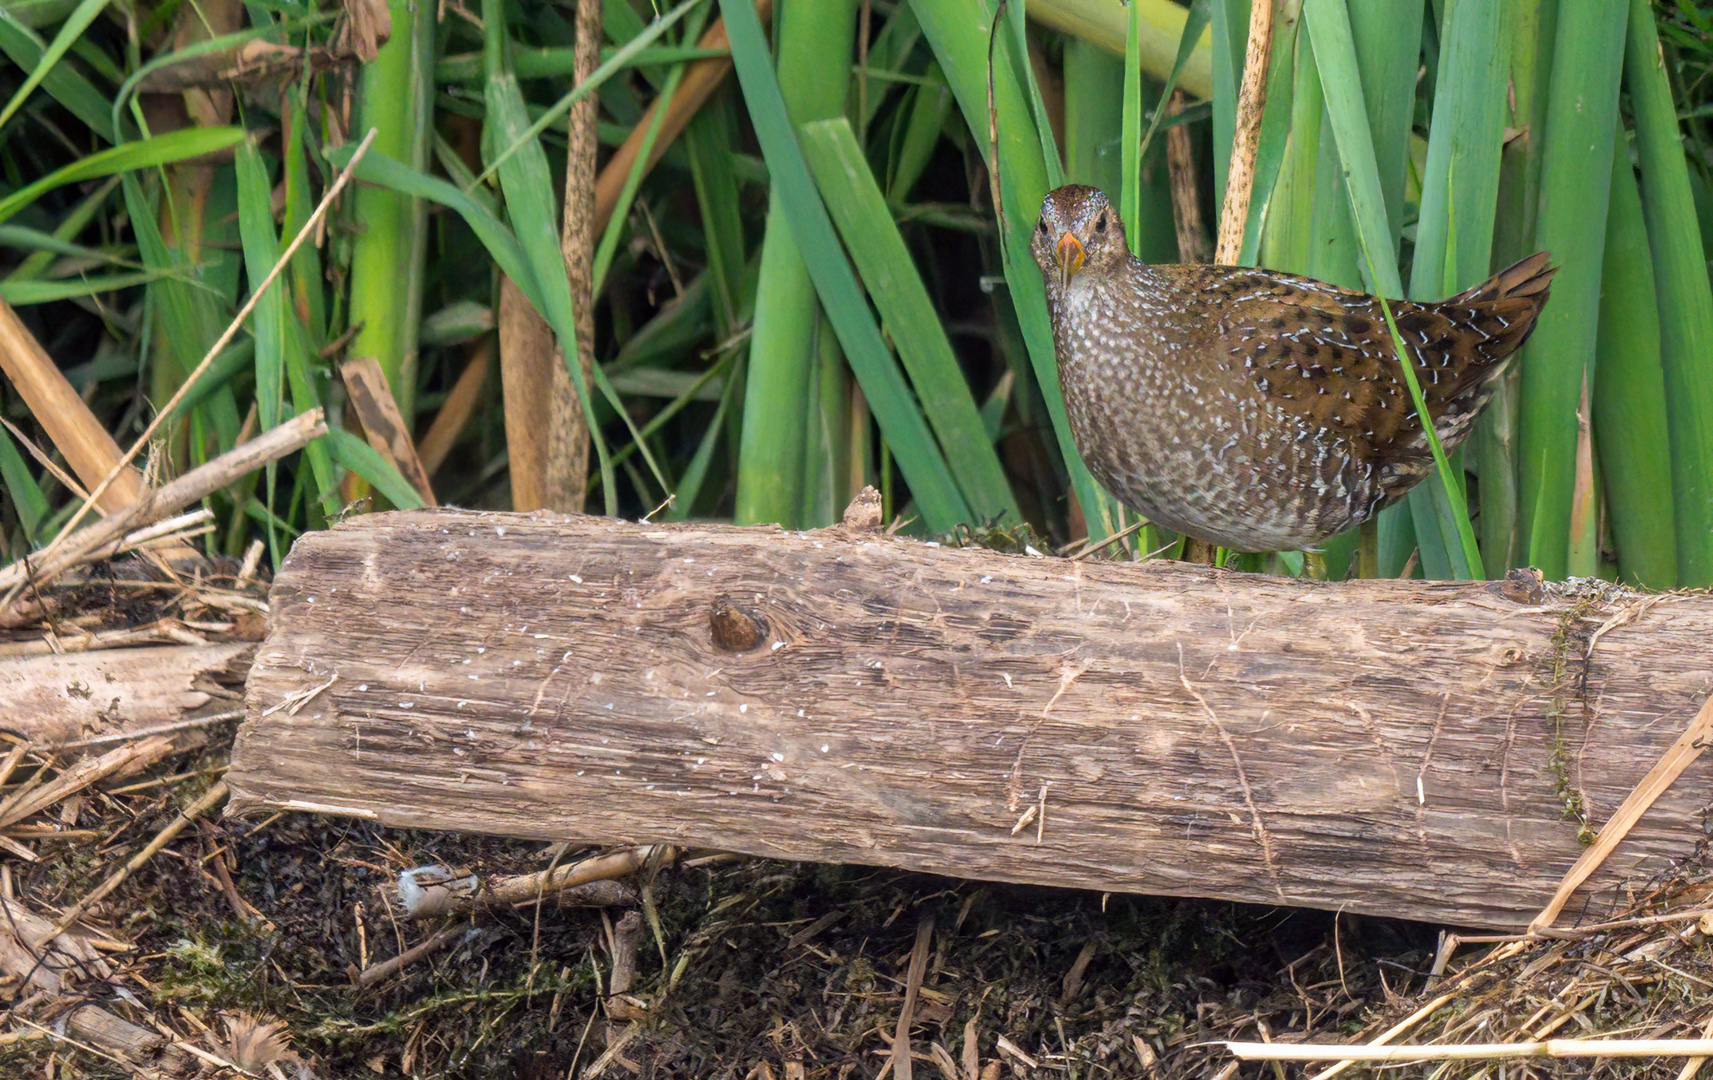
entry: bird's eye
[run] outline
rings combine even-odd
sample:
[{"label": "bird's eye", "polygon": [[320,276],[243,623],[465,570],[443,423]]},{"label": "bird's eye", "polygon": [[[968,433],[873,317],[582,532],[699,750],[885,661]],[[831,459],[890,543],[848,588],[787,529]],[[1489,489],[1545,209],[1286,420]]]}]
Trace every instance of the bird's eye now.
[{"label": "bird's eye", "polygon": [[1048,227],[1045,221],[1043,219],[1038,225],[1038,231],[1042,236],[1046,236],[1048,233]]},{"label": "bird's eye", "polygon": [[1096,232],[1103,233],[1106,231],[1107,223],[1107,216],[1103,213],[1097,217],[1095,225]]}]

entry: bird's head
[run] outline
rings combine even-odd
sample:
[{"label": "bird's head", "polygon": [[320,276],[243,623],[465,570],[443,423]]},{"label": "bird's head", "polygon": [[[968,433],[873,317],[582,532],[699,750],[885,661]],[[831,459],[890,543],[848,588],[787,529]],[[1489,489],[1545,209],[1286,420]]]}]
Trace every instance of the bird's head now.
[{"label": "bird's head", "polygon": [[1056,292],[1062,293],[1079,274],[1100,273],[1121,266],[1128,255],[1122,222],[1104,194],[1096,188],[1080,185],[1066,185],[1051,191],[1044,199],[1040,218],[1031,241],[1031,250],[1051,288],[1056,284]]}]

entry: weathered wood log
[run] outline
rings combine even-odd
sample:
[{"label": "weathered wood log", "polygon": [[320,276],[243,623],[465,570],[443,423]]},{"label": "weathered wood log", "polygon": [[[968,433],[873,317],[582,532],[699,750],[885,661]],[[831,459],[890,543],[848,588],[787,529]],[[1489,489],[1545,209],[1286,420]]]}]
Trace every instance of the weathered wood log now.
[{"label": "weathered wood log", "polygon": [[[1597,827],[1686,726],[1713,685],[1713,599],[1704,594],[1644,596],[1602,584],[1377,582],[1329,585],[1176,564],[1133,565],[1022,557],[830,530],[638,525],[597,518],[413,511],[369,516],[299,540],[272,590],[272,632],[258,652],[230,776],[234,809],[298,808],[362,816],[397,825],[588,841],[679,843],[796,859],[880,864],[975,878],[1333,908],[1486,927],[1525,925],[1579,853],[1579,812]],[[1713,794],[1713,771],[1693,766],[1590,882],[1588,904],[1601,911],[1617,886],[1692,852]]]},{"label": "weathered wood log", "polygon": [[217,695],[234,697],[243,672],[249,667],[252,644],[241,642],[193,646],[158,646],[129,649],[110,649],[0,661],[0,727],[27,740],[46,746],[83,741],[174,723],[208,704]]}]

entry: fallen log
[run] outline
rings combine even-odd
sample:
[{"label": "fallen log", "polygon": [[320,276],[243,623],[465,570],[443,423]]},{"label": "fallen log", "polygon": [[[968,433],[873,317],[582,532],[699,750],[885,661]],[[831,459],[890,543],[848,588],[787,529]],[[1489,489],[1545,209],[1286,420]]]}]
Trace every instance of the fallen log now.
[{"label": "fallen log", "polygon": [[[1599,582],[1547,586],[1522,574],[1502,583],[1353,582],[1333,585],[1175,564],[1120,564],[1015,556],[844,531],[634,524],[592,517],[425,511],[369,515],[299,540],[271,590],[271,632],[257,652],[230,774],[234,812],[295,809],[361,816],[392,825],[583,841],[680,844],[794,859],[869,863],[973,878],[1340,909],[1490,928],[1526,926],[1600,824],[1689,723],[1712,687],[1713,599],[1702,593],[1647,596]],[[1604,913],[1622,888],[1694,852],[1713,793],[1711,770],[1698,762],[1659,800],[1566,911]]]}]

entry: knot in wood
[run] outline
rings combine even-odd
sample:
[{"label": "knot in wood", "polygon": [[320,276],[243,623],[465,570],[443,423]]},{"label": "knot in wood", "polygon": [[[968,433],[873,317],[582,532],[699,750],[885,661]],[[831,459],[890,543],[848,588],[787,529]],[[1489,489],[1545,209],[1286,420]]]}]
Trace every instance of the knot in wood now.
[{"label": "knot in wood", "polygon": [[737,606],[727,597],[721,596],[713,602],[710,615],[710,629],[712,642],[718,648],[727,652],[740,653],[755,650],[769,638],[769,625],[766,619],[758,613]]}]

